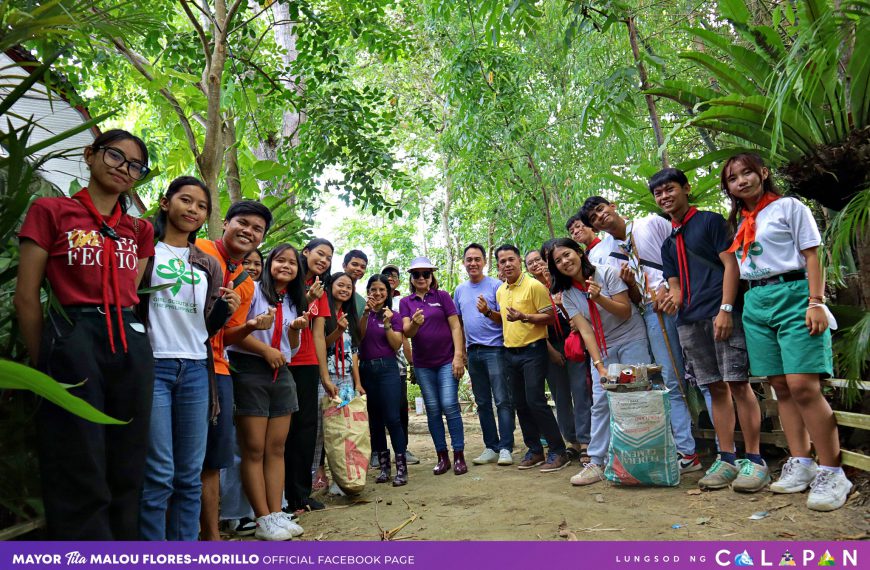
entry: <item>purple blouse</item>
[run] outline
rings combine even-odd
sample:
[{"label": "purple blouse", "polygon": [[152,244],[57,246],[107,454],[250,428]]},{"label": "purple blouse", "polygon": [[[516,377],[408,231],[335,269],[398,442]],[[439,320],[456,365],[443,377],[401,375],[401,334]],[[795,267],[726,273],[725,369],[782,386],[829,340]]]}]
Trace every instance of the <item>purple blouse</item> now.
[{"label": "purple blouse", "polygon": [[[370,360],[395,357],[396,353],[389,344],[382,318],[376,313],[370,313],[368,317],[367,324],[366,333],[360,345],[359,352],[359,356],[361,360]],[[402,319],[398,312],[394,312],[391,321],[393,330],[401,332],[403,329]]]},{"label": "purple blouse", "polygon": [[411,318],[418,308],[423,310],[424,322],[412,339],[412,347],[413,363],[415,367],[426,368],[439,367],[451,362],[454,357],[454,345],[447,317],[458,314],[453,300],[447,292],[439,289],[430,289],[421,300],[415,293],[400,299],[400,316]]}]

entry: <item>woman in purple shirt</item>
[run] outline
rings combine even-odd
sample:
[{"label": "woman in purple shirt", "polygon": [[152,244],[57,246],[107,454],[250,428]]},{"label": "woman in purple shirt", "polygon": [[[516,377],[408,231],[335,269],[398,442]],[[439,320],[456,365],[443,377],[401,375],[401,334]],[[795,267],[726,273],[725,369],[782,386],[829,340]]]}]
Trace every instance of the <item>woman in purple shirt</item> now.
[{"label": "woman in purple shirt", "polygon": [[390,453],[387,445],[385,427],[389,432],[395,454],[397,471],[392,486],[401,486],[407,483],[407,467],[406,458],[407,436],[400,419],[401,405],[407,407],[407,402],[403,396],[403,382],[400,376],[395,352],[401,347],[403,342],[401,317],[392,311],[392,290],[387,276],[378,274],[371,277],[367,284],[367,302],[359,323],[361,342],[359,351],[360,373],[363,387],[366,391],[373,451],[377,454],[380,471],[375,483],[386,483],[391,475]]},{"label": "woman in purple shirt", "polygon": [[448,293],[438,289],[434,273],[437,268],[425,257],[418,257],[412,261],[409,271],[411,275],[410,283],[412,294],[401,299],[400,306],[404,333],[412,342],[413,364],[425,403],[429,430],[437,451],[438,462],[433,471],[436,476],[450,470],[450,462],[441,414],[445,414],[454,452],[453,470],[457,476],[468,472],[464,457],[464,432],[458,399],[458,383],[464,374],[464,339],[454,302]]}]

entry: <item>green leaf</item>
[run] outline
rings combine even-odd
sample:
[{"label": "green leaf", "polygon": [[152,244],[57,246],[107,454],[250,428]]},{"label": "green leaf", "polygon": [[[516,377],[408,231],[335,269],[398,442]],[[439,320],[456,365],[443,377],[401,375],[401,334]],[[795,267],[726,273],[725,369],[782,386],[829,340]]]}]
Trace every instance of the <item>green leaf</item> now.
[{"label": "green leaf", "polygon": [[164,284],[158,285],[150,287],[140,289],[137,291],[137,295],[142,295],[149,294],[171,288],[177,284],[175,283],[166,283]]},{"label": "green leaf", "polygon": [[36,370],[12,361],[0,359],[0,389],[20,389],[32,391],[73,414],[95,423],[111,425],[123,425],[130,422],[116,419],[105,414],[84,400],[72,395],[59,383],[50,377]]}]

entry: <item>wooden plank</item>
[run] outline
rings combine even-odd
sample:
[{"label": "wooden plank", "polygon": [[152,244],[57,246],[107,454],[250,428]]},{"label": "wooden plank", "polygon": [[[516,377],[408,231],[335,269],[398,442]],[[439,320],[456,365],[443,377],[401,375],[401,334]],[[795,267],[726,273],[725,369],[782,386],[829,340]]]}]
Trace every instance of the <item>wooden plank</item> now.
[{"label": "wooden plank", "polygon": [[[835,379],[831,378],[821,381],[826,385],[839,388],[845,388],[848,381],[843,379]],[[861,390],[866,391],[870,390],[870,382],[866,381],[859,381],[856,386]]]},{"label": "wooden plank", "polygon": [[[764,432],[760,433],[760,439],[761,443],[775,445],[786,450],[788,446],[785,436],[783,432],[775,431],[777,432]],[[715,440],[716,435],[714,429],[702,429],[697,428],[692,431],[696,438]],[[736,441],[745,441],[741,431],[736,431],[734,436]]]},{"label": "wooden plank", "polygon": [[866,472],[870,472],[870,457],[862,454],[845,450],[841,450],[841,460],[843,465],[851,466],[862,470]]},{"label": "wooden plank", "polygon": [[838,425],[857,428],[866,430],[870,430],[870,415],[849,412],[837,411],[833,411]]},{"label": "wooden plank", "polygon": [[12,526],[4,529],[0,529],[0,541],[7,541],[29,533],[45,526],[45,521],[43,517],[39,517],[39,518]]}]

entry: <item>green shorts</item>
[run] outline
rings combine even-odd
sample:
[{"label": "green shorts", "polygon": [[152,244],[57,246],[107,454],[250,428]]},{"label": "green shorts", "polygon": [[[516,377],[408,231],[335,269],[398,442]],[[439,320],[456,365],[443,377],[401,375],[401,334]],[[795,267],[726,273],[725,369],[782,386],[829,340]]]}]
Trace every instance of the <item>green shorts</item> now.
[{"label": "green shorts", "polygon": [[809,291],[807,280],[801,280],[751,288],[746,294],[743,315],[743,322],[750,364],[751,375],[766,376],[803,373],[807,374],[818,373],[824,377],[831,376],[833,367],[831,336],[830,330],[826,329],[822,335],[810,336],[805,322]]}]

